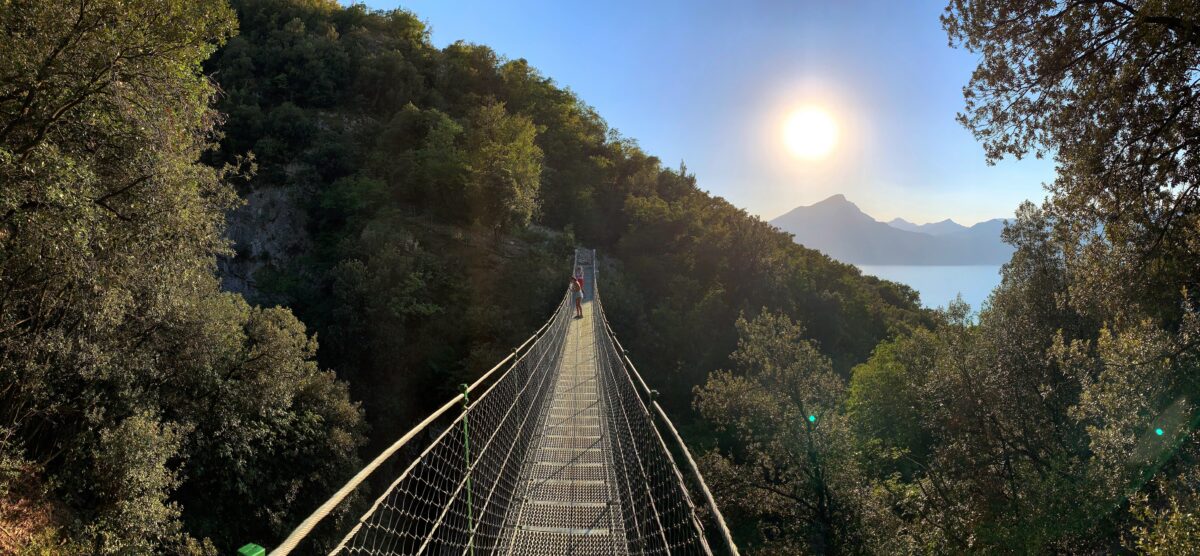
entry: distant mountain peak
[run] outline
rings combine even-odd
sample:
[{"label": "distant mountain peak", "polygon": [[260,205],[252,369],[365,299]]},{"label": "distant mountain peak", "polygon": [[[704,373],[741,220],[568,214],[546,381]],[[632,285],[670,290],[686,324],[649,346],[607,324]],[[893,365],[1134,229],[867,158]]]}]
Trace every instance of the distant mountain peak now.
[{"label": "distant mountain peak", "polygon": [[895,218],[887,223],[891,227],[905,231],[914,232],[937,236],[959,233],[968,230],[968,227],[959,224],[952,219],[948,218],[941,221],[924,224],[916,224],[901,218]]},{"label": "distant mountain peak", "polygon": [[786,221],[804,214],[810,215],[818,214],[830,217],[845,218],[866,222],[877,222],[842,194],[836,194],[810,205],[802,205],[776,218],[771,222]]},{"label": "distant mountain peak", "polygon": [[772,220],[771,224],[792,234],[796,242],[819,250],[837,259],[855,264],[906,265],[938,264],[943,265],[970,264],[998,264],[1007,261],[1013,249],[1000,241],[998,219],[966,227],[949,218],[941,221],[919,225],[898,217],[886,223],[875,220],[841,194],[836,194],[811,205],[798,207]]}]

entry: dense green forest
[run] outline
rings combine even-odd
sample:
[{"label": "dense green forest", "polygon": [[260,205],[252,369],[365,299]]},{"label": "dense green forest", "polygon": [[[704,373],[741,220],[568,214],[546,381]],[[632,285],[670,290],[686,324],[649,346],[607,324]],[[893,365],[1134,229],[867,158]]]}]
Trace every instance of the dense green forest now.
[{"label": "dense green forest", "polygon": [[436,49],[418,15],[318,0],[98,1],[69,4],[33,1],[0,3],[0,424],[0,551],[35,553],[215,553],[252,541],[271,546],[374,453],[537,328],[561,296],[575,244],[600,250],[606,311],[633,358],[679,421],[746,553],[1171,552],[1200,545],[1195,435],[1200,317],[1194,312],[1200,269],[1200,7],[1193,2],[1036,3],[1011,0],[953,0],[942,21],[953,44],[981,54],[961,119],[985,145],[989,158],[1050,154],[1060,169],[1045,205],[1023,205],[1004,237],[1017,249],[996,292],[976,316],[960,304],[940,313],[922,310],[912,289],[859,275],[700,188],[685,166],[669,167],[608,127],[595,110],[526,63],[465,42]]},{"label": "dense green forest", "polygon": [[[499,358],[540,324],[560,294],[573,243],[590,246],[620,262],[604,284],[616,326],[649,368],[656,369],[679,411],[687,411],[693,386],[726,358],[736,342],[732,324],[739,314],[769,305],[793,315],[823,315],[812,323],[812,337],[828,347],[845,373],[898,325],[931,321],[915,309],[915,297],[907,288],[861,278],[854,269],[792,244],[788,238],[727,203],[701,192],[683,166],[673,171],[611,131],[593,110],[522,61],[504,61],[485,46],[457,43],[439,51],[430,45],[425,25],[408,12],[373,13],[359,6],[345,9],[327,3],[237,2],[241,30],[206,66],[224,91],[217,109],[229,115],[218,158],[223,163],[253,151],[259,171],[243,188],[250,191],[282,187],[305,215],[311,241],[294,252],[242,252],[240,257],[257,261],[252,299],[288,304],[322,339],[319,361],[338,372],[364,402],[377,439],[386,441],[438,398],[419,401],[378,385],[393,379],[403,391],[457,384],[445,377],[471,371]],[[462,239],[447,237],[446,225],[462,231]]]}]

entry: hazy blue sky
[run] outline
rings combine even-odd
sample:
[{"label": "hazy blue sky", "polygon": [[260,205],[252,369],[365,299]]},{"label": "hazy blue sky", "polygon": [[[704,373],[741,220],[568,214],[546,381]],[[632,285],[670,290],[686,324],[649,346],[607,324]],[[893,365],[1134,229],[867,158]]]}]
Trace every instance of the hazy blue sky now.
[{"label": "hazy blue sky", "polygon": [[[945,3],[937,0],[780,1],[776,2],[616,1],[599,2],[537,1],[369,0],[371,8],[408,8],[431,26],[433,42],[440,47],[459,40],[489,45],[506,58],[522,58],[596,108],[608,123],[674,168],[683,159],[703,188],[767,219],[840,192],[881,221],[900,216],[920,223],[950,218],[966,224],[1011,214],[1021,199],[1043,199],[1042,183],[1053,180],[1053,163],[1046,160],[1005,161],[991,168],[985,164],[981,146],[953,118],[962,105],[961,90],[977,60],[968,52],[951,49],[938,19]],[[833,155],[818,162],[795,159],[783,148],[781,125],[790,111],[805,105],[821,105],[835,117],[842,133]]]}]

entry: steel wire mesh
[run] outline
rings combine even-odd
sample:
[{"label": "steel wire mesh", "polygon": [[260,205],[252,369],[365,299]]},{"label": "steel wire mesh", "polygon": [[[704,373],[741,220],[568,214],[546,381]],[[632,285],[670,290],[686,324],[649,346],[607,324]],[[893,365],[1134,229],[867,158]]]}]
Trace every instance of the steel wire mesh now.
[{"label": "steel wire mesh", "polygon": [[[563,331],[570,316],[564,303],[559,309],[549,329],[520,360],[458,416],[400,476],[377,501],[334,553],[357,554],[458,554],[477,550],[487,554],[496,550],[502,540],[501,529],[519,479],[529,446],[537,431],[531,424],[539,418],[553,375],[548,369],[554,369],[562,355]],[[474,447],[468,462],[467,444]]]},{"label": "steel wire mesh", "polygon": [[674,460],[639,389],[605,320],[595,288],[593,252],[580,250],[575,263],[585,269],[585,317],[576,319],[569,295],[559,307],[540,336],[489,387],[469,401],[398,476],[334,549],[333,554],[514,554],[527,555],[590,554],[711,554],[697,510]]},{"label": "steel wire mesh", "polygon": [[638,391],[618,349],[603,323],[603,309],[597,298],[597,305],[600,314],[593,324],[598,342],[598,356],[601,380],[609,407],[606,417],[612,432],[613,455],[612,463],[619,487],[625,519],[624,527],[630,554],[712,554],[696,511],[677,467],[654,423],[653,416]]}]

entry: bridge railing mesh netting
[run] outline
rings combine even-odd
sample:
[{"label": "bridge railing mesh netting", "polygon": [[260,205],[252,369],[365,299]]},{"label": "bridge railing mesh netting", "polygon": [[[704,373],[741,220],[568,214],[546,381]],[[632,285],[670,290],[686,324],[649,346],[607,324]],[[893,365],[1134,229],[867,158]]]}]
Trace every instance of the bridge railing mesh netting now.
[{"label": "bridge railing mesh netting", "polygon": [[536,424],[550,392],[553,376],[547,369],[557,368],[570,315],[564,303],[554,315],[548,328],[513,366],[469,405],[389,487],[339,547],[344,554],[433,554],[464,553],[473,548],[487,554],[497,550],[505,540],[502,531],[507,511],[517,493],[523,466],[530,445],[538,431]]},{"label": "bridge railing mesh netting", "polygon": [[[586,547],[605,546],[604,553],[633,554],[712,554],[701,520],[718,516],[714,523],[726,541],[719,547],[737,552],[702,479],[672,425],[665,439],[654,420],[666,418],[607,326],[598,297],[593,292],[590,320],[577,320],[568,294],[545,325],[506,359],[386,450],[294,531],[271,555],[284,555],[298,548],[307,554],[316,551],[315,545],[302,543],[320,520],[348,501],[372,472],[401,453],[411,460],[336,544],[331,554],[548,554],[593,552]],[[557,389],[570,380],[576,393],[595,384],[595,400],[588,416],[571,420],[572,430],[603,431],[590,446],[562,455],[561,461],[546,461],[547,447],[546,426],[562,431],[561,414],[550,415]],[[672,452],[682,450],[694,485],[698,481],[708,507],[698,512]],[[563,514],[565,523],[528,525],[522,520],[531,514],[525,502]],[[545,481],[569,487],[562,499],[532,500]],[[591,276],[586,285],[595,288],[594,252],[579,250],[575,262]],[[599,512],[596,524],[583,527],[566,521],[577,520],[582,512]],[[573,489],[599,491],[600,501],[579,499]],[[571,357],[571,374],[561,376],[565,357]],[[424,448],[414,447],[417,438],[430,438]],[[554,542],[538,543],[539,538],[554,538]],[[568,346],[569,332],[577,338]],[[578,363],[587,357],[594,365]],[[546,478],[546,465],[554,465]]]},{"label": "bridge railing mesh netting", "polygon": [[606,410],[612,445],[612,463],[623,508],[630,508],[624,515],[624,526],[630,552],[634,554],[711,554],[691,499],[668,448],[653,422],[653,416],[640,395],[633,376],[625,366],[622,355],[604,323],[602,308],[597,297],[595,305],[598,315],[594,322],[600,377],[608,406]]}]

